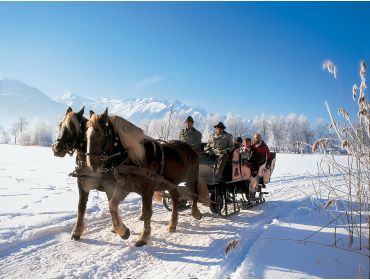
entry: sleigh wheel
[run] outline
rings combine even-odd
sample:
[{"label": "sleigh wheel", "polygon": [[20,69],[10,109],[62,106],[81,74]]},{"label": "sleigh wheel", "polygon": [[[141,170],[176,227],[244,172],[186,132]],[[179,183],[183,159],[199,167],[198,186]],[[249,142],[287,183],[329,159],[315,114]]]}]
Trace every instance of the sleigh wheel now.
[{"label": "sleigh wheel", "polygon": [[[168,195],[164,195],[162,201],[164,208],[171,212],[172,210],[172,200],[170,196]],[[190,208],[191,207],[190,203],[186,200],[185,199],[181,199],[180,198],[179,203],[178,211],[183,211]]]},{"label": "sleigh wheel", "polygon": [[172,201],[171,197],[168,197],[164,196],[162,200],[162,201],[164,208],[171,212],[172,210]]},{"label": "sleigh wheel", "polygon": [[221,214],[221,211],[223,207],[223,200],[222,195],[218,194],[217,196],[215,193],[212,193],[210,198],[212,201],[210,208],[211,212],[214,214]]}]

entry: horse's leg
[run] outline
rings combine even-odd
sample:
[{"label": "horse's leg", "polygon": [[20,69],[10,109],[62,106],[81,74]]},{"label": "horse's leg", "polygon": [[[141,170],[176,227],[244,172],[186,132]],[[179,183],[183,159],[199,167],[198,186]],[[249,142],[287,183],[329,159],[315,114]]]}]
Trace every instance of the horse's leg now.
[{"label": "horse's leg", "polygon": [[200,220],[202,217],[202,215],[197,206],[198,199],[197,197],[193,195],[192,198],[192,212],[191,210],[192,215],[195,219]]},{"label": "horse's leg", "polygon": [[168,229],[169,229],[169,232],[175,232],[176,230],[177,225],[178,221],[178,215],[179,199],[179,195],[177,190],[175,189],[169,191],[171,197],[172,203],[172,207],[171,218]]},{"label": "horse's leg", "polygon": [[140,221],[144,221],[144,204],[142,200],[141,207],[141,212],[138,219]]},{"label": "horse's leg", "polygon": [[191,213],[194,218],[198,220],[202,219],[202,215],[198,208],[197,204],[198,200],[198,197],[195,195],[194,194],[198,194],[198,188],[197,190],[198,180],[194,180],[193,178],[189,178],[187,182],[186,183],[188,187],[189,185],[191,192],[192,190],[193,195],[191,196],[192,198],[192,208]]},{"label": "horse's leg", "polygon": [[87,200],[88,202],[89,191],[86,192],[83,188],[83,179],[79,178],[77,180],[79,192],[78,213],[77,221],[72,232],[72,234],[71,239],[75,240],[79,240],[84,230],[84,217],[86,210]]},{"label": "horse's leg", "polygon": [[122,187],[122,186],[118,186],[113,188],[113,193],[109,202],[109,208],[111,216],[113,228],[114,232],[118,234],[122,239],[128,239],[130,235],[130,230],[125,226],[120,217],[118,212],[118,208],[119,204],[127,195],[127,193],[123,192]]},{"label": "horse's leg", "polygon": [[[108,201],[108,206],[109,204],[109,203],[112,197],[112,193],[108,191],[105,191]],[[112,227],[111,231],[112,233],[116,233],[115,229],[114,228],[113,224],[112,222]]]},{"label": "horse's leg", "polygon": [[[141,209],[141,213],[138,219],[140,221],[144,221],[143,210],[143,204],[142,202]],[[154,191],[153,194],[154,196]],[[153,196],[152,199],[153,201]]]},{"label": "horse's leg", "polygon": [[[149,238],[151,234],[151,225],[150,225],[152,214],[152,203],[153,191],[149,189],[149,185],[147,190],[143,191],[142,196],[142,215],[144,222],[144,228],[139,238],[135,243],[135,246],[140,247],[146,245]],[[146,187],[144,186],[143,190]]]}]

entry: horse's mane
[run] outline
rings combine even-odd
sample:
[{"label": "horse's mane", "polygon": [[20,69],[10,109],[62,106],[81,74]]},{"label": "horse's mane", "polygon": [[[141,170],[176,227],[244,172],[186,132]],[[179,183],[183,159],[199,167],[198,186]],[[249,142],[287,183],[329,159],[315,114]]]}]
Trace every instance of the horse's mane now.
[{"label": "horse's mane", "polygon": [[118,116],[114,115],[110,117],[110,119],[115,131],[118,135],[122,144],[128,151],[128,155],[131,160],[136,163],[139,164],[142,162],[145,156],[145,150],[143,145],[143,141],[145,137],[143,130],[136,126],[130,122]]},{"label": "horse's mane", "polygon": [[91,115],[90,119],[87,121],[86,126],[88,128],[95,125],[97,122],[98,124],[98,121],[100,117],[100,116],[96,114],[92,114],[94,115]]},{"label": "horse's mane", "polygon": [[66,125],[69,129],[71,128],[70,125],[71,121],[74,124],[78,134],[81,133],[80,129],[80,126],[77,119],[76,114],[75,112],[69,112],[68,115],[67,113],[61,123],[66,123]]}]

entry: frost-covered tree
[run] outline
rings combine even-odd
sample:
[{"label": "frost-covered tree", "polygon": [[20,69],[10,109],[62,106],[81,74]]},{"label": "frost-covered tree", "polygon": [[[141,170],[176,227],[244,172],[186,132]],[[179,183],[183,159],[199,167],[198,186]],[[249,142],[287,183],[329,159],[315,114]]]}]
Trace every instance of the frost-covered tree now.
[{"label": "frost-covered tree", "polygon": [[55,127],[50,124],[41,121],[37,121],[37,122],[32,123],[27,130],[23,131],[23,132],[19,137],[19,143],[22,145],[30,145],[47,146],[51,146],[55,133],[54,128]]},{"label": "frost-covered tree", "polygon": [[[301,115],[299,118],[299,125],[301,134],[301,138],[302,137],[300,141],[301,141],[306,144],[312,144],[312,143],[314,139],[314,131],[311,129],[310,124],[308,120],[305,116]],[[304,145],[304,150],[309,151],[310,151],[310,149],[308,145]]]},{"label": "frost-covered tree", "polygon": [[[195,128],[199,130],[202,134],[202,142],[207,142],[214,131],[214,125],[221,121],[225,124],[227,132],[231,133],[235,137],[252,137],[256,131],[260,132],[264,141],[270,146],[272,150],[292,152],[301,152],[301,148],[306,148],[305,145],[297,145],[297,143],[306,143],[311,145],[315,136],[322,127],[326,127],[325,120],[320,120],[314,130],[307,118],[303,115],[299,115],[292,113],[288,115],[270,116],[263,114],[255,116],[252,120],[243,120],[240,116],[230,113],[225,116],[218,114],[207,114],[207,116],[195,115],[192,116],[195,122]],[[161,119],[148,120],[141,123],[141,126],[146,134],[156,139],[169,140],[178,139],[180,129],[184,128],[184,122],[189,114],[185,111],[176,112],[169,112]]]},{"label": "frost-covered tree", "polygon": [[243,121],[241,117],[238,115],[233,115],[230,113],[226,116],[225,123],[226,128],[227,126],[227,131],[233,135],[234,137],[238,137],[243,135],[244,127]]},{"label": "frost-covered tree", "polygon": [[166,120],[164,119],[156,119],[151,121],[149,127],[148,132],[148,136],[158,139],[165,140],[166,138],[167,131],[166,126]]},{"label": "frost-covered tree", "polygon": [[322,118],[318,118],[316,121],[316,123],[314,129],[315,138],[318,139],[328,137],[330,134],[329,128],[329,124]]},{"label": "frost-covered tree", "polygon": [[269,136],[268,138],[270,147],[274,147],[279,152],[282,147],[283,149],[284,139],[284,138],[286,131],[285,119],[283,115],[279,115],[281,116],[272,116],[268,118],[268,128]]},{"label": "frost-covered tree", "polygon": [[2,125],[0,123],[0,143],[5,143],[3,142],[1,137],[4,131],[4,129]]},{"label": "frost-covered tree", "polygon": [[53,128],[49,125],[43,122],[40,122],[36,124],[34,130],[33,129],[32,141],[34,145],[45,146],[51,146],[53,141]]},{"label": "frost-covered tree", "polygon": [[11,137],[9,131],[8,131],[4,129],[1,134],[0,136],[1,138],[1,142],[5,144],[7,144],[11,141]]},{"label": "frost-covered tree", "polygon": [[262,115],[259,115],[254,118],[252,123],[254,131],[253,134],[257,132],[259,132],[260,133],[263,140],[267,143],[268,141],[268,116],[264,114],[260,114]]},{"label": "frost-covered tree", "polygon": [[299,116],[294,113],[290,113],[286,118],[287,128],[288,126],[287,141],[288,149],[291,151],[296,152],[300,152],[300,150],[298,146],[297,145],[298,142],[302,142],[302,130],[300,126],[300,123]]},{"label": "frost-covered tree", "polygon": [[20,135],[19,139],[19,143],[24,146],[28,146],[33,145],[31,133],[30,131],[26,131]]}]

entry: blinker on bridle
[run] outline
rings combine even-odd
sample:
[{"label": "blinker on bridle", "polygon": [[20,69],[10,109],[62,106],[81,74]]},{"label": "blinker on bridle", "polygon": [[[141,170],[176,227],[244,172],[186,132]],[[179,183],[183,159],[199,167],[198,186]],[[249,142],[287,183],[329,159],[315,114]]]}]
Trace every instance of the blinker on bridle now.
[{"label": "blinker on bridle", "polygon": [[[80,131],[78,139],[76,138],[72,141],[66,141],[59,137],[54,141],[56,142],[60,142],[64,144],[68,150],[67,151],[67,152],[71,157],[77,148],[77,144],[82,141],[83,141],[83,130],[81,126],[82,126],[82,122],[79,122],[79,127]],[[76,145],[73,145],[74,144]]]},{"label": "blinker on bridle", "polygon": [[[104,143],[102,147],[103,152],[97,153],[99,152],[86,152],[85,155],[88,156],[92,156],[90,155],[96,156],[100,156],[101,161],[107,161],[117,156],[123,155],[128,153],[128,151],[126,150],[115,153],[113,153],[109,155],[103,150],[107,149],[107,138],[111,139],[113,144],[112,148],[118,146],[118,142],[119,138],[120,137],[116,136],[110,123],[102,119],[101,118],[98,122],[100,127],[103,131],[105,137],[104,138]],[[104,171],[108,171],[110,169],[106,168],[105,167]]]}]

